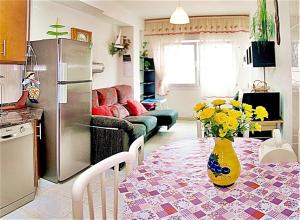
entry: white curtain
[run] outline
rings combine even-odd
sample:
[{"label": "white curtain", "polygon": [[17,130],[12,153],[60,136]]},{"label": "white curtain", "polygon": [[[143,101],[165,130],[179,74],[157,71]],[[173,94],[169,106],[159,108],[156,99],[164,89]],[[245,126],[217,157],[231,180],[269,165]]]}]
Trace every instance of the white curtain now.
[{"label": "white curtain", "polygon": [[233,94],[233,90],[236,85],[237,74],[235,62],[235,55],[233,46],[231,42],[204,42],[200,44],[200,84],[201,92],[202,96],[210,97],[211,96],[228,96]]},{"label": "white curtain", "polygon": [[240,32],[238,33],[210,34],[203,34],[198,36],[200,41],[200,56],[199,60],[200,82],[201,96],[206,97],[232,97],[238,88],[238,83],[241,76],[241,66],[243,58],[243,52],[249,40],[249,34],[247,33]]},{"label": "white curtain", "polygon": [[153,57],[155,66],[156,74],[158,78],[158,95],[162,96],[167,95],[167,94],[169,90],[169,86],[167,80],[169,71],[166,71],[165,66],[165,50],[164,52],[165,47],[164,46],[168,44],[174,44],[172,45],[180,44],[184,38],[184,36],[180,35],[167,35],[161,36],[157,35],[155,36],[146,36],[144,40],[148,41],[151,47],[150,53]]},{"label": "white curtain", "polygon": [[[166,95],[169,89],[168,82],[167,80],[171,71],[167,70],[165,65],[166,63],[165,54],[165,45],[172,44],[174,49],[183,42],[190,41],[198,42],[198,69],[200,89],[202,97],[229,97],[233,96],[237,88],[238,81],[239,81],[238,77],[241,77],[240,68],[242,61],[242,55],[249,38],[249,33],[240,32],[236,33],[203,33],[195,35],[162,35],[146,36],[145,38],[150,44],[152,51],[152,55],[154,59],[157,75],[159,80],[158,87],[158,95]],[[179,62],[174,59],[174,66]],[[174,57],[176,57],[176,50],[174,53]]]}]

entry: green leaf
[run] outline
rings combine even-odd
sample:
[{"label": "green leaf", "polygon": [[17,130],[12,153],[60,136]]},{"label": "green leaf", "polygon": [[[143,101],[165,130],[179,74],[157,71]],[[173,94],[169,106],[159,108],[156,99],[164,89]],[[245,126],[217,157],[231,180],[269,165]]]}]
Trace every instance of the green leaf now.
[{"label": "green leaf", "polygon": [[62,28],[66,26],[59,24],[52,24],[54,25],[50,25],[49,27],[54,28]]},{"label": "green leaf", "polygon": [[47,34],[50,35],[57,36],[57,32],[52,31],[48,31]]},{"label": "green leaf", "polygon": [[58,32],[52,31],[48,31],[47,34],[50,35],[55,36],[59,36],[68,34],[68,32]]},{"label": "green leaf", "polygon": [[59,35],[67,35],[69,33],[67,32],[56,32],[58,36]]}]

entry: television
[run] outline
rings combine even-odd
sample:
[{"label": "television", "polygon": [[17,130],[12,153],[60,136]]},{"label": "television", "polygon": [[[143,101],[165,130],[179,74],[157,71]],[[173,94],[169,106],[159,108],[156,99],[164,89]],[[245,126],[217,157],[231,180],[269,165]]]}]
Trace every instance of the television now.
[{"label": "television", "polygon": [[256,108],[257,106],[261,106],[265,107],[269,114],[268,118],[265,120],[279,120],[281,119],[280,108],[280,93],[278,92],[263,92],[261,93],[243,93],[242,98],[242,102],[245,103],[252,105],[253,108]]},{"label": "television", "polygon": [[260,43],[256,41],[257,42],[251,42],[251,48],[249,52],[250,57],[249,60],[250,62],[248,63],[253,63],[253,67],[274,67],[276,66],[275,53],[275,45],[274,41],[270,41],[262,43]]}]

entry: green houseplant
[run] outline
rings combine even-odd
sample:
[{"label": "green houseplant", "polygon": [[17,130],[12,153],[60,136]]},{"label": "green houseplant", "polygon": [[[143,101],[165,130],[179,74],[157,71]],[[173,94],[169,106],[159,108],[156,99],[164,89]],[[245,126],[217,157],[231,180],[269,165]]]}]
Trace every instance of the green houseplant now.
[{"label": "green houseplant", "polygon": [[261,42],[265,42],[270,41],[273,37],[274,39],[275,29],[275,24],[273,15],[269,14],[267,11],[267,7],[266,0],[260,0],[258,4],[258,9],[252,18],[251,23],[251,37],[256,41]]},{"label": "green houseplant", "polygon": [[259,0],[258,3],[258,8],[251,20],[250,29],[251,37],[254,41],[251,43],[257,44],[258,52],[261,53],[265,53],[269,51],[274,49],[274,42],[270,43],[273,38],[274,38],[275,32],[275,24],[274,17],[273,15],[268,13],[266,0]]},{"label": "green houseplant", "polygon": [[140,57],[148,57],[149,53],[148,48],[147,50],[148,42],[146,41],[145,40],[142,44],[142,51],[140,51]]},{"label": "green houseplant", "polygon": [[56,38],[56,39],[60,36],[66,35],[69,33],[64,31],[59,31],[60,29],[65,27],[64,25],[60,24],[59,23],[58,16],[56,22],[56,23],[49,26],[50,27],[56,29],[53,31],[48,31],[47,34],[53,36],[57,37]]}]

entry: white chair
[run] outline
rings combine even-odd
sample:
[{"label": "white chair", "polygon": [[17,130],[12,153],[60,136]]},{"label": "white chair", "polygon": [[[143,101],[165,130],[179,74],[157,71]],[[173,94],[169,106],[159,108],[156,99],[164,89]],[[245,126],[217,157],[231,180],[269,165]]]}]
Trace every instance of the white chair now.
[{"label": "white chair", "polygon": [[142,136],[138,138],[130,145],[129,152],[133,154],[135,159],[135,163],[134,166],[141,165],[141,164],[144,159],[144,136]]},{"label": "white chair", "polygon": [[83,196],[86,187],[87,191],[89,210],[89,215],[91,220],[95,219],[94,207],[93,202],[93,197],[91,189],[91,180],[100,175],[102,214],[102,219],[105,220],[107,219],[106,206],[106,196],[105,175],[105,171],[106,171],[113,167],[114,169],[114,202],[113,219],[117,219],[118,214],[119,192],[118,194],[119,178],[119,164],[125,162],[126,164],[126,177],[131,170],[134,164],[136,164],[135,160],[136,156],[131,152],[121,152],[103,160],[91,167],[85,171],[78,177],[74,183],[72,191],[72,199],[73,219],[79,220],[83,220]]}]

